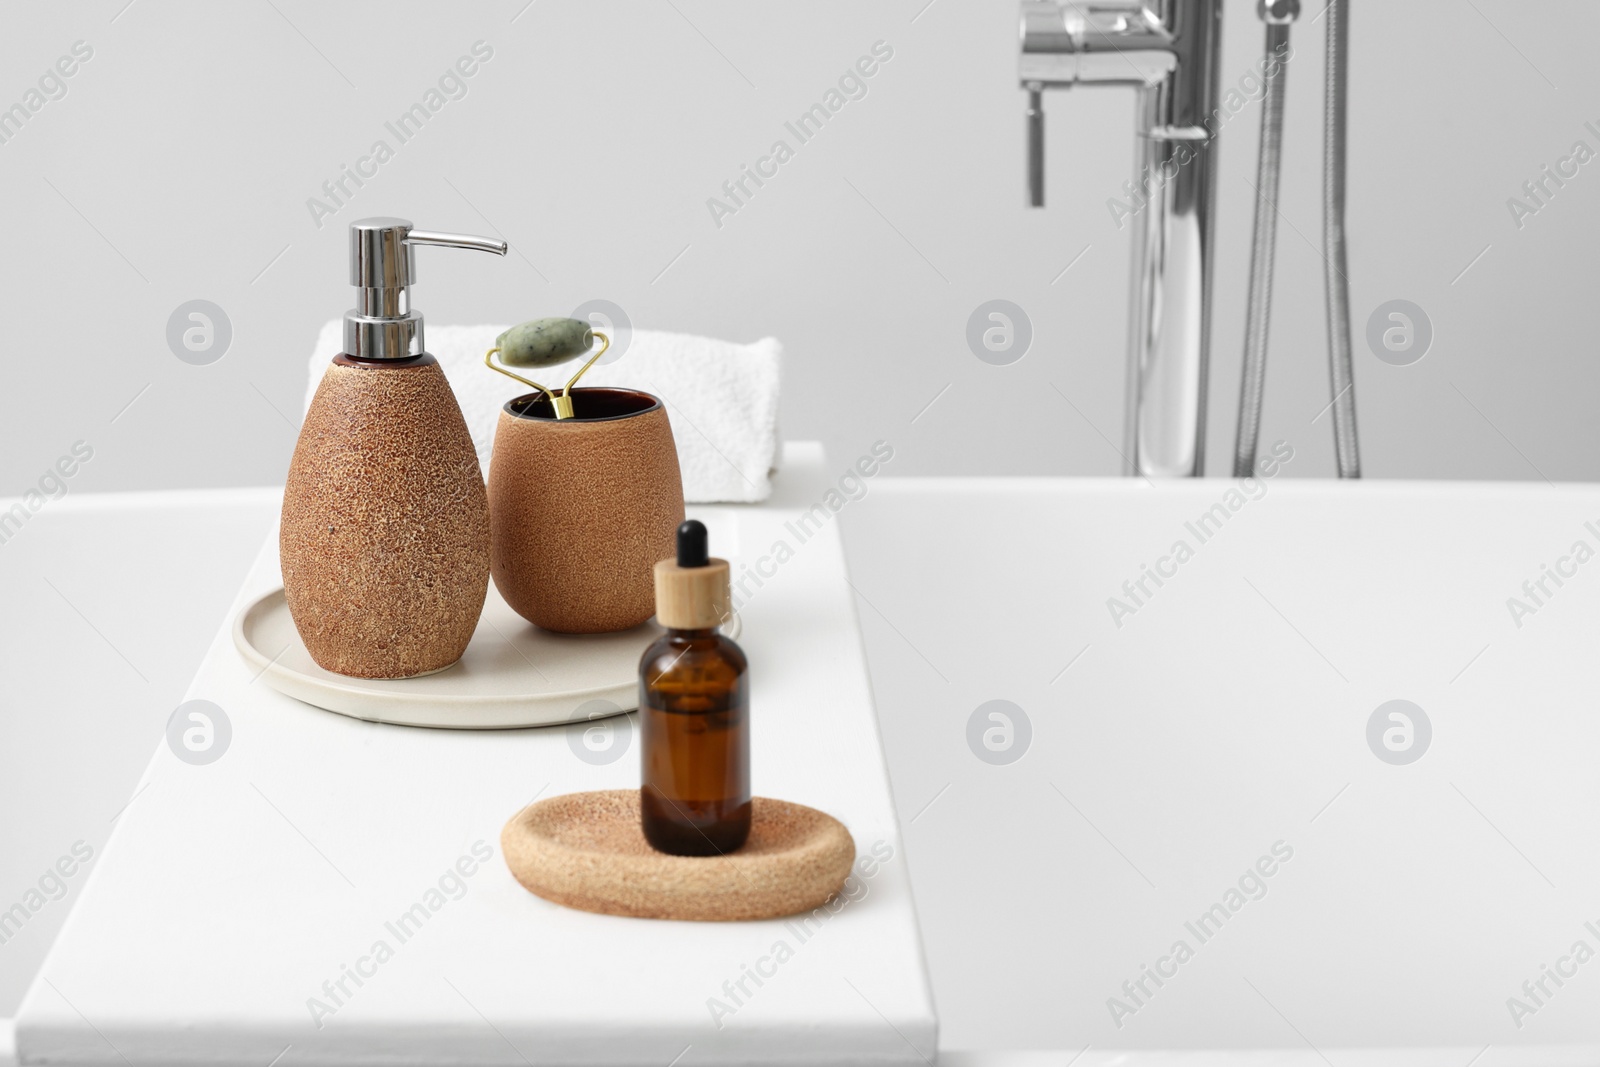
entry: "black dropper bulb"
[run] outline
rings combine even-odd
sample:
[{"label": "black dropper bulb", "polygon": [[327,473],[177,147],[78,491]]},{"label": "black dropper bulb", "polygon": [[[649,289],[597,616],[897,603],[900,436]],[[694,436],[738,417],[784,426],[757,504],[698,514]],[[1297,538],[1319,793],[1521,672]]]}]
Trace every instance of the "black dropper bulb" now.
[{"label": "black dropper bulb", "polygon": [[682,523],[677,529],[677,565],[684,568],[704,567],[709,564],[707,529],[699,520],[690,519]]}]

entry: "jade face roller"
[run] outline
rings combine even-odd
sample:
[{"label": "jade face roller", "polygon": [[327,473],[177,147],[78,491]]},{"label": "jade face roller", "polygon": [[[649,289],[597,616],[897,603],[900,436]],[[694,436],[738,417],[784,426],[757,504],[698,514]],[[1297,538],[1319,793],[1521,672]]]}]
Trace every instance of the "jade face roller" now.
[{"label": "jade face roller", "polygon": [[[572,389],[576,383],[598,360],[610,346],[609,337],[593,330],[587,322],[569,318],[550,317],[532,320],[512,327],[497,337],[495,346],[486,351],[485,364],[492,369],[549,396],[557,419],[573,418]],[[532,369],[556,366],[588,352],[596,337],[602,345],[567,382],[559,393],[493,362],[497,352],[503,363],[511,367]]]}]

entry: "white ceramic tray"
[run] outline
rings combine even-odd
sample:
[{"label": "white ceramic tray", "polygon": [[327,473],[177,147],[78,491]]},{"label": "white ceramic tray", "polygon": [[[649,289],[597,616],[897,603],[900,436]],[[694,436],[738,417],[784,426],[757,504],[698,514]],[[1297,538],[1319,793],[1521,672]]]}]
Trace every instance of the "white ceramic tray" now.
[{"label": "white ceramic tray", "polygon": [[[281,587],[257,599],[238,614],[233,627],[234,645],[261,680],[282,693],[327,710],[365,720],[404,725],[462,729],[502,729],[572,722],[619,714],[637,708],[637,666],[644,649],[664,631],[653,620],[632,630],[600,635],[563,635],[541,630],[519,617],[501,598],[491,582],[483,613],[470,644],[459,663],[435,674],[400,680],[368,680],[337,675],[316,665],[297,634]],[[723,631],[736,638],[742,626],[736,615]]]}]

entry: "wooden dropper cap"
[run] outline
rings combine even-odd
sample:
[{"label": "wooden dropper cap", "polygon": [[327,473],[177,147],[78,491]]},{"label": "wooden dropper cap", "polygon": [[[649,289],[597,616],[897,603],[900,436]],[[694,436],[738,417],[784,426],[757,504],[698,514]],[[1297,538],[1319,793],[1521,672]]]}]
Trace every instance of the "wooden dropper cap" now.
[{"label": "wooden dropper cap", "polygon": [[657,623],[671,629],[709,629],[722,625],[731,615],[730,567],[726,560],[708,557],[707,532],[705,526],[697,520],[687,520],[677,528],[677,558],[661,560],[654,565],[654,579]]}]

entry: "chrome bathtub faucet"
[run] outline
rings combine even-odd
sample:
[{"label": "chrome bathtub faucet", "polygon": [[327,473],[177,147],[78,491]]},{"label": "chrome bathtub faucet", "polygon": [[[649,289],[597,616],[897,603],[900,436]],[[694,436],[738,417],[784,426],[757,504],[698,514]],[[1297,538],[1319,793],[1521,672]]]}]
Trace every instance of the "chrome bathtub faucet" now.
[{"label": "chrome bathtub faucet", "polygon": [[[1132,86],[1137,96],[1135,173],[1112,210],[1119,228],[1131,220],[1133,246],[1128,325],[1124,474],[1148,477],[1198,477],[1204,473],[1213,260],[1214,199],[1218,162],[1215,140],[1230,116],[1220,108],[1219,76],[1222,0],[1023,0],[1019,81],[1027,93],[1027,190],[1032,207],[1044,206],[1044,93],[1078,85]],[[1300,0],[1259,0],[1256,12],[1266,27],[1262,144],[1235,474],[1253,470],[1265,367],[1282,131],[1283,72],[1288,58],[1288,29],[1300,12]],[[1348,0],[1330,0],[1327,11],[1329,63],[1324,202],[1330,369],[1338,466],[1341,477],[1359,477],[1349,339],[1348,287],[1344,262],[1344,85]]]}]

